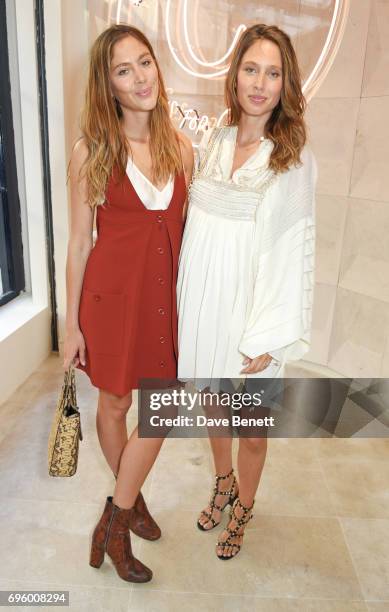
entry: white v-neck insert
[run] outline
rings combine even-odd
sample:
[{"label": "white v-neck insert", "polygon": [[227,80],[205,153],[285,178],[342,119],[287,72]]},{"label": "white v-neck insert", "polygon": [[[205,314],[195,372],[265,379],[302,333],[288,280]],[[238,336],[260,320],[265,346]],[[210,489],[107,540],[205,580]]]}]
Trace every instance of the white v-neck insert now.
[{"label": "white v-neck insert", "polygon": [[173,193],[174,183],[173,177],[170,178],[162,190],[160,190],[154,186],[151,182],[139,169],[129,157],[128,160],[126,173],[139,197],[141,201],[148,210],[166,210],[170,204]]}]

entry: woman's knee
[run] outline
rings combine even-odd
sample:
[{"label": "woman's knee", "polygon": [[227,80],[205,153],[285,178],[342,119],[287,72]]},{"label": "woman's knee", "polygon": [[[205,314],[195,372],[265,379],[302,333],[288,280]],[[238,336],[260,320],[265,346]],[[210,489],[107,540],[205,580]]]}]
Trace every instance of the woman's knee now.
[{"label": "woman's knee", "polygon": [[248,451],[255,453],[260,453],[266,451],[267,447],[267,437],[240,437],[239,443],[243,445]]},{"label": "woman's knee", "polygon": [[108,392],[100,390],[99,399],[99,410],[110,415],[110,416],[119,420],[125,418],[132,403],[132,391],[123,396],[118,396]]}]

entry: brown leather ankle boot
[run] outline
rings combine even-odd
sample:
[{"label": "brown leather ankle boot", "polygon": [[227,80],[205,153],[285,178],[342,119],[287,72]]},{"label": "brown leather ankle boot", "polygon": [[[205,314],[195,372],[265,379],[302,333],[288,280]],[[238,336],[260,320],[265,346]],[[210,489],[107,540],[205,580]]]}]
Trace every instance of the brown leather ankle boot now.
[{"label": "brown leather ankle boot", "polygon": [[161,530],[150,514],[146,505],[145,501],[141,492],[139,492],[134,505],[134,512],[131,517],[129,525],[131,530],[138,536],[151,541],[159,539],[161,536]]},{"label": "brown leather ankle boot", "polygon": [[[145,501],[141,492],[139,492],[134,505],[134,512],[131,517],[129,526],[132,532],[144,539],[152,541],[157,540],[161,537],[161,530],[150,514],[146,505]],[[117,479],[117,475],[113,476]]]},{"label": "brown leather ankle boot", "polygon": [[94,531],[92,538],[92,543],[90,557],[90,566],[98,568],[103,564],[105,552],[107,552],[113,563],[119,576],[124,580],[130,582],[147,582],[151,580],[153,572],[132,555],[131,540],[129,530],[129,524],[135,508],[127,509],[123,509],[113,504],[111,496],[107,498],[105,508],[101,518]]}]

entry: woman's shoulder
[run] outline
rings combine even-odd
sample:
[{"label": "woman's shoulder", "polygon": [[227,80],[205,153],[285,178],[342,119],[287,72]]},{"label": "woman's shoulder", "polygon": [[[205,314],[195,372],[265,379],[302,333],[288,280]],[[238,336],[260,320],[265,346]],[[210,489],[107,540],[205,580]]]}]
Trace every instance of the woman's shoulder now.
[{"label": "woman's shoulder", "polygon": [[190,177],[192,173],[194,160],[193,146],[190,138],[181,131],[177,131],[178,140],[181,152],[182,161],[186,175]]},{"label": "woman's shoulder", "polygon": [[69,174],[70,178],[79,178],[79,174],[81,169],[87,160],[89,155],[89,150],[85,138],[81,137],[74,143],[71,154],[69,164]]},{"label": "woman's shoulder", "polygon": [[177,136],[181,147],[183,147],[185,149],[189,149],[192,145],[190,138],[182,131],[181,130],[177,130]]},{"label": "woman's shoulder", "polygon": [[200,150],[205,150],[210,142],[214,139],[218,137],[223,138],[230,134],[233,126],[229,126],[221,125],[223,126],[215,125],[202,132],[203,133],[198,146]]},{"label": "woman's shoulder", "polygon": [[209,129],[203,131],[198,145],[199,150],[205,150],[207,147],[211,138],[212,134],[214,134],[217,129],[217,125],[212,127],[207,128]]},{"label": "woman's shoulder", "polygon": [[312,168],[317,165],[315,156],[310,145],[309,144],[305,144],[301,152],[300,156],[302,164],[306,166],[307,167]]},{"label": "woman's shoulder", "polygon": [[199,164],[205,155],[209,155],[217,149],[221,142],[224,142],[225,138],[230,132],[230,128],[227,126],[222,126],[214,125],[203,132],[202,136],[198,145],[197,146],[197,153],[196,151],[197,163]]},{"label": "woman's shoulder", "polygon": [[80,137],[73,145],[71,156],[71,163],[75,163],[77,165],[82,165],[88,157],[89,151],[87,143],[85,137]]},{"label": "woman's shoulder", "polygon": [[193,149],[192,142],[189,137],[180,130],[177,130],[177,135],[182,155],[185,157],[189,157],[189,158],[193,157]]},{"label": "woman's shoulder", "polygon": [[315,156],[309,144],[305,144],[302,149],[300,153],[300,162],[295,165],[292,165],[289,170],[290,175],[297,180],[308,180],[316,183],[317,175],[317,164]]}]

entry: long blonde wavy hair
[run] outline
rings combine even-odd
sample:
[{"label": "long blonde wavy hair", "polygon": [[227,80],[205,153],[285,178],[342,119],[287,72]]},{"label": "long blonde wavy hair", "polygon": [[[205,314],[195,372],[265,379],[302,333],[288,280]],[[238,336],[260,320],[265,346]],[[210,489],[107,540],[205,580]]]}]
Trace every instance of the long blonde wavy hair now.
[{"label": "long blonde wavy hair", "polygon": [[255,24],[243,32],[235,48],[225,83],[225,102],[229,109],[227,125],[238,125],[241,115],[242,109],[237,96],[237,75],[243,56],[253,43],[262,39],[268,40],[277,45],[280,50],[282,61],[282,86],[280,100],[266,124],[265,129],[265,136],[273,141],[274,147],[269,162],[269,167],[276,172],[284,172],[292,165],[300,163],[300,154],[307,138],[306,128],[303,116],[306,108],[306,102],[302,92],[301,76],[296,55],[289,36],[276,26],[268,26],[264,24]]},{"label": "long blonde wavy hair", "polygon": [[151,44],[143,33],[135,27],[120,24],[111,26],[100,34],[94,42],[90,52],[89,72],[84,107],[81,118],[81,131],[88,150],[88,154],[81,171],[87,182],[88,194],[87,202],[92,208],[104,202],[107,183],[114,169],[118,169],[119,177],[124,177],[128,159],[131,150],[122,128],[122,113],[120,105],[111,93],[109,73],[115,44],[124,37],[131,35],[146,46],[157,67],[159,90],[156,106],[150,113],[150,151],[152,163],[152,182],[166,181],[170,175],[178,174],[182,168],[178,135],[170,119],[167,95],[162,75]]}]

